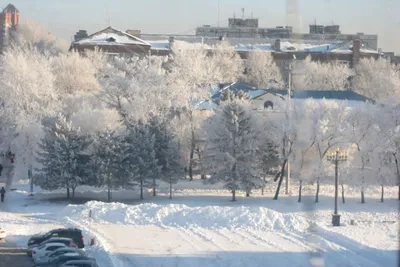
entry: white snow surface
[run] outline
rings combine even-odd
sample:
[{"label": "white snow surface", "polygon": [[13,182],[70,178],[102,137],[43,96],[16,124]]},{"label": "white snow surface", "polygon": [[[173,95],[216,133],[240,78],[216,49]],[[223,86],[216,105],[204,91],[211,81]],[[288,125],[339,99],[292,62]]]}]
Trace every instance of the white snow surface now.
[{"label": "white snow surface", "polygon": [[[288,196],[282,195],[278,201],[273,201],[272,196],[275,186],[268,186],[265,197],[256,192],[249,198],[239,196],[237,202],[231,202],[229,193],[218,184],[205,184],[200,181],[184,182],[177,185],[172,200],[167,199],[167,185],[160,184],[160,196],[152,197],[146,192],[144,201],[137,200],[138,191],[121,191],[113,193],[114,200],[122,199],[125,203],[116,202],[108,203],[97,201],[89,201],[83,204],[69,204],[59,199],[66,192],[45,192],[35,187],[35,197],[27,197],[28,185],[17,186],[19,190],[8,193],[6,207],[0,207],[1,226],[9,232],[9,239],[24,247],[29,235],[63,226],[74,226],[83,229],[86,242],[91,236],[96,238],[96,245],[85,248],[89,255],[96,258],[100,267],[151,266],[230,266],[309,266],[314,256],[321,256],[325,266],[397,266],[396,258],[398,249],[399,209],[399,202],[396,198],[398,188],[389,188],[385,189],[386,199],[384,203],[379,203],[379,188],[372,188],[366,191],[367,203],[362,205],[359,201],[359,191],[355,188],[346,188],[347,200],[345,204],[339,203],[339,211],[343,227],[330,227],[333,204],[333,188],[330,184],[321,187],[320,204],[313,203],[314,186],[305,186],[303,190],[303,203],[297,203],[297,196]],[[102,200],[107,193],[102,189],[86,188],[78,189],[77,196]],[[350,220],[355,220],[356,225],[350,225]]]},{"label": "white snow surface", "polygon": [[[149,45],[148,43],[122,32],[119,34],[117,33],[106,32],[102,33],[96,34],[90,37],[75,42],[75,44],[90,44],[109,45]],[[115,41],[108,41],[110,37],[115,39]]]}]

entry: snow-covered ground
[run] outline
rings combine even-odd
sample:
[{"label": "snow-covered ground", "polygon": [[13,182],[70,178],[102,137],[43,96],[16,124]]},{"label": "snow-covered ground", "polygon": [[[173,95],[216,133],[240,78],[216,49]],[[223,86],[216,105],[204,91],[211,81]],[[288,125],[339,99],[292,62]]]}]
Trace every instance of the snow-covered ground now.
[{"label": "snow-covered ground", "polygon": [[[325,266],[397,266],[397,260],[399,220],[399,202],[396,198],[396,188],[386,188],[387,200],[383,203],[379,202],[379,190],[370,190],[367,194],[367,204],[361,204],[359,200],[359,192],[348,188],[346,204],[339,203],[339,210],[344,226],[338,227],[330,226],[333,203],[333,186],[323,186],[319,204],[313,203],[313,188],[304,188],[305,196],[302,203],[297,203],[297,196],[281,196],[278,201],[273,201],[271,196],[276,184],[268,189],[264,197],[256,192],[251,198],[240,198],[234,203],[230,201],[230,195],[227,191],[219,189],[219,185],[204,185],[199,181],[183,182],[177,185],[174,198],[170,201],[166,196],[166,190],[161,190],[160,196],[154,197],[147,195],[144,202],[137,200],[137,191],[122,191],[113,193],[114,200],[121,199],[124,203],[106,203],[98,201],[90,201],[83,204],[69,205],[58,198],[66,194],[62,191],[50,193],[38,191],[33,198],[27,196],[27,185],[19,185],[20,190],[8,193],[7,208],[11,213],[0,211],[1,218],[5,218],[3,226],[11,233],[10,237],[23,247],[30,234],[60,226],[77,226],[84,230],[86,240],[95,236],[97,244],[87,249],[90,256],[97,257],[100,267],[145,266],[285,266],[310,266],[310,261],[316,261],[315,257],[322,257]],[[82,197],[103,200],[106,195],[105,191],[82,188],[76,195]],[[350,220],[355,220],[356,225],[350,225]],[[57,198],[49,202],[48,198]]]}]

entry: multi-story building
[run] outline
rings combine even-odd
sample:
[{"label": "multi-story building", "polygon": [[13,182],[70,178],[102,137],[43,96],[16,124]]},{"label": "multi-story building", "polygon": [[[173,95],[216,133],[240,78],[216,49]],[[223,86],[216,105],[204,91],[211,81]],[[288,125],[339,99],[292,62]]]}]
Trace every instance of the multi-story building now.
[{"label": "multi-story building", "polygon": [[293,32],[293,27],[289,26],[278,26],[274,28],[259,28],[259,23],[258,19],[247,19],[229,18],[229,22],[228,27],[216,27],[208,25],[201,26],[196,29],[196,36],[205,38],[222,37],[230,42],[234,39],[244,39],[248,43],[252,43],[250,39],[252,39],[258,43],[260,43],[260,39],[278,39],[294,40],[317,41],[326,41],[330,42],[335,41],[346,41],[350,42],[356,40],[360,40],[362,46],[369,49],[378,50],[378,35],[374,34],[366,34],[362,33],[350,34],[345,34],[340,31],[340,25],[310,25],[309,33],[297,33]]},{"label": "multi-story building", "polygon": [[259,28],[259,20],[256,18],[246,19],[234,18],[229,18],[228,23],[228,27],[213,27],[209,25],[205,25],[201,27],[196,27],[196,36],[207,37],[214,37],[237,38],[288,38],[292,32],[292,27],[288,27],[278,26],[274,28]]},{"label": "multi-story building", "polygon": [[13,4],[9,4],[6,8],[5,7],[0,15],[0,25],[1,29],[0,40],[0,51],[3,52],[6,48],[9,43],[10,34],[10,30],[11,30],[17,26],[20,22],[20,16],[19,11]]}]

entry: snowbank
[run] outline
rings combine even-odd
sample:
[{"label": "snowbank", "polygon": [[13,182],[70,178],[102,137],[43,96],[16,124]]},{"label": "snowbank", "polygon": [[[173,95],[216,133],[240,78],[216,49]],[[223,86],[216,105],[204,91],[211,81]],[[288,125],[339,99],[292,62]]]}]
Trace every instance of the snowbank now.
[{"label": "snowbank", "polygon": [[108,223],[140,226],[155,225],[161,227],[182,227],[186,228],[197,227],[213,230],[218,229],[237,229],[270,230],[279,231],[283,229],[288,230],[305,231],[309,224],[305,218],[291,214],[284,214],[262,207],[223,207],[219,206],[191,207],[185,205],[179,204],[160,205],[156,204],[142,204],[133,206],[119,203],[104,203],[95,201],[91,201],[83,205],[70,205],[60,212],[60,216],[68,217],[73,220],[82,221],[82,218],[89,220],[89,214],[91,210],[93,220],[97,223]]}]

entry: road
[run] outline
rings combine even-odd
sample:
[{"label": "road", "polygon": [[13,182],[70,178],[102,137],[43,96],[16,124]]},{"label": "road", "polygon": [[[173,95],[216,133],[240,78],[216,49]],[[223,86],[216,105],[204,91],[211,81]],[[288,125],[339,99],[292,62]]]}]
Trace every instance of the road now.
[{"label": "road", "polygon": [[31,258],[27,256],[26,251],[17,247],[13,244],[9,242],[0,241],[0,267],[32,267],[34,266],[33,262]]}]

